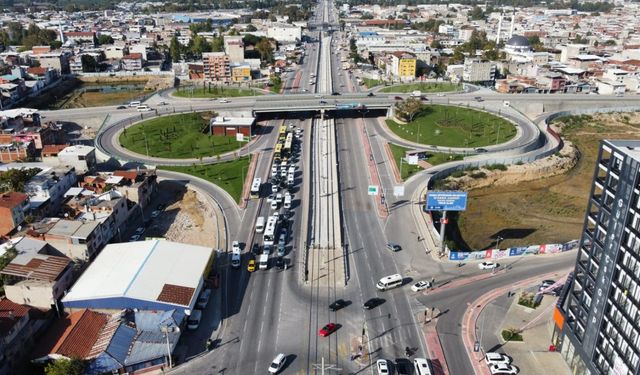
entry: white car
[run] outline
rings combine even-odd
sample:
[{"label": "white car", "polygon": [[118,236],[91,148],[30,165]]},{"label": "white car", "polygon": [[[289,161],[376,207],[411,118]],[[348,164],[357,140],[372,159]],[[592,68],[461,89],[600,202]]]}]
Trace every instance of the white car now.
[{"label": "white car", "polygon": [[389,373],[389,369],[387,360],[383,359],[380,359],[376,361],[376,364],[378,375],[388,375]]},{"label": "white car", "polygon": [[493,269],[498,267],[499,265],[499,264],[492,262],[483,262],[478,264],[478,268],[482,270],[487,269]]},{"label": "white car", "polygon": [[240,252],[240,248],[239,243],[238,241],[233,241],[232,244],[232,251],[235,252]]},{"label": "white car", "polygon": [[277,193],[279,189],[278,190],[278,185],[274,183],[271,185],[271,189],[272,193]]},{"label": "white car", "polygon": [[222,103],[227,103],[231,102],[229,100],[225,98],[222,98],[217,102]]},{"label": "white car", "polygon": [[504,354],[500,353],[492,352],[488,352],[485,356],[485,360],[486,362],[489,366],[497,364],[510,364],[511,362],[511,358]]},{"label": "white car", "polygon": [[411,286],[411,290],[415,292],[418,292],[430,287],[431,286],[430,282],[424,281],[420,281]]},{"label": "white car", "polygon": [[519,372],[518,368],[512,365],[508,364],[494,364],[489,367],[490,370],[492,375],[503,374],[515,375]]},{"label": "white car", "polygon": [[277,193],[275,199],[275,201],[279,204],[283,202],[283,195],[281,193]]}]

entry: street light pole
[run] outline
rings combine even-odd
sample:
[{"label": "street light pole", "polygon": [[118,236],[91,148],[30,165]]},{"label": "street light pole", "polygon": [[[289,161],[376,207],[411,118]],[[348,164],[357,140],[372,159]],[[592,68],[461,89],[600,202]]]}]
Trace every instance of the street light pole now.
[{"label": "street light pole", "polygon": [[168,334],[174,332],[180,332],[180,328],[178,327],[170,327],[165,325],[160,327],[161,332],[165,333],[167,348],[167,353],[169,365],[170,370],[173,366],[169,338]]}]

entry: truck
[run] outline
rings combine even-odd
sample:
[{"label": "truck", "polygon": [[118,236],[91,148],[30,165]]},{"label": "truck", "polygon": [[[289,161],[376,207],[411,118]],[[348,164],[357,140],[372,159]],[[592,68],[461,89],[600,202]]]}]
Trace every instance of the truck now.
[{"label": "truck", "polygon": [[258,261],[259,269],[261,270],[265,269],[265,271],[268,267],[268,263],[269,255],[267,254],[261,254],[258,259]]},{"label": "truck", "polygon": [[416,98],[421,98],[422,96],[422,94],[420,90],[416,90],[412,92],[410,96]]}]

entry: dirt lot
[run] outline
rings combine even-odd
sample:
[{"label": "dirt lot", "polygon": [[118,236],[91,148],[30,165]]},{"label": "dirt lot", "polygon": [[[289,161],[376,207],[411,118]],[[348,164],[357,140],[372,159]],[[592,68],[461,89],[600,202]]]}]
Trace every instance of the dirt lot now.
[{"label": "dirt lot", "polygon": [[[495,179],[487,179],[492,185],[470,191],[467,211],[461,214],[458,221],[460,235],[464,240],[458,248],[466,246],[472,249],[480,249],[494,246],[497,235],[505,239],[499,243],[501,248],[512,246],[549,243],[557,243],[579,238],[583,222],[600,139],[637,139],[640,135],[640,113],[618,113],[576,117],[555,122],[562,131],[564,138],[572,142],[579,149],[580,156],[575,166],[566,173],[548,178],[550,170],[540,174],[538,178],[531,181],[514,183],[509,178]],[[526,168],[526,166],[514,166],[509,169]],[[509,171],[502,173],[509,175]]]},{"label": "dirt lot", "polygon": [[218,248],[218,233],[224,233],[224,222],[220,221],[221,228],[218,228],[218,221],[211,202],[208,202],[208,198],[193,190],[186,188],[180,184],[162,180],[159,184],[159,193],[153,204],[153,208],[159,203],[164,202],[168,206],[159,217],[153,221],[147,232],[147,237],[163,237],[169,240],[182,243]]}]

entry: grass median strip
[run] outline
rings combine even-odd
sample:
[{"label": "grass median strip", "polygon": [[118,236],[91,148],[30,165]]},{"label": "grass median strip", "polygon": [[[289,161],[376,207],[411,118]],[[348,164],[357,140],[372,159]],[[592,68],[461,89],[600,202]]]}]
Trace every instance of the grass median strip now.
[{"label": "grass median strip", "polygon": [[245,143],[236,141],[234,137],[218,136],[209,136],[207,130],[209,119],[216,113],[204,112],[166,116],[151,119],[129,127],[124,130],[119,139],[121,145],[125,148],[139,154],[155,157],[180,159],[205,157],[219,155],[239,149]]},{"label": "grass median strip", "polygon": [[262,93],[255,90],[221,86],[195,87],[191,86],[178,88],[173,95],[177,97],[194,98],[213,98],[234,97],[238,97],[258,95],[262,95]]},{"label": "grass median strip", "polygon": [[386,120],[388,127],[397,135],[403,139],[421,144],[448,147],[480,147],[503,143],[515,137],[517,132],[515,126],[508,121],[492,114],[467,108],[441,105],[426,105],[423,111],[411,122],[407,124],[401,124],[393,120]]},{"label": "grass median strip", "polygon": [[[389,143],[389,146],[395,162],[398,169],[401,173],[401,178],[404,180],[419,172],[424,169],[419,165],[410,165],[404,159],[401,164],[401,159],[405,157],[407,151],[411,150],[410,148],[406,148],[395,144]],[[424,154],[426,162],[433,166],[441,164],[449,161],[462,160],[464,155],[456,154],[440,153],[432,152],[428,152]]]},{"label": "grass median strip", "polygon": [[183,173],[198,177],[213,183],[228,192],[236,202],[239,202],[242,194],[244,178],[249,166],[250,161],[250,157],[247,156],[231,161],[213,164],[194,164],[190,166],[160,166],[157,168],[171,171]]},{"label": "grass median strip", "polygon": [[462,85],[445,82],[440,83],[432,82],[428,82],[424,83],[418,83],[399,85],[387,87],[380,90],[380,92],[389,93],[408,93],[419,90],[424,93],[445,92],[449,92],[458,91],[462,89]]}]

